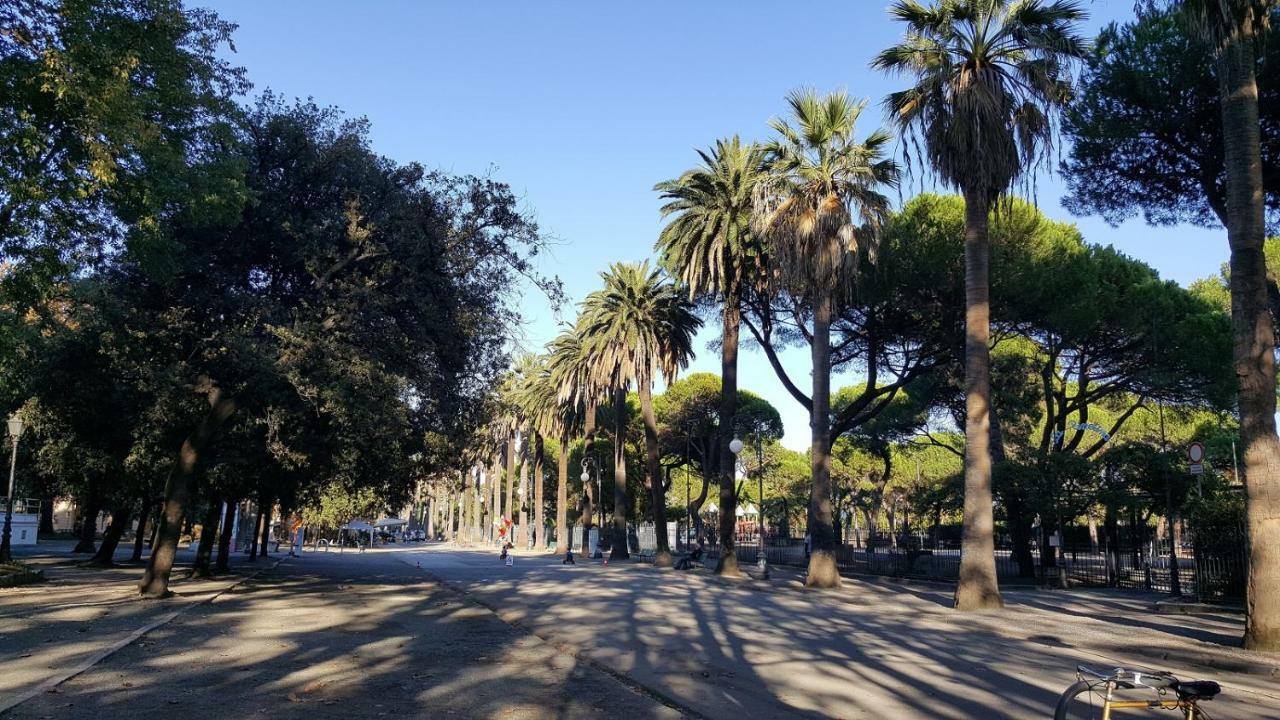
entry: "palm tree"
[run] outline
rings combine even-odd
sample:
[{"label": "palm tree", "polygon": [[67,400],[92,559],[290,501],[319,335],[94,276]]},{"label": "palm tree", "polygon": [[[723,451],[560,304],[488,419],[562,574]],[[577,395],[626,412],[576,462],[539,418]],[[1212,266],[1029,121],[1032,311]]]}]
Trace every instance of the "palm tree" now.
[{"label": "palm tree", "polygon": [[966,304],[965,372],[966,415],[964,472],[965,482],[963,552],[954,606],[963,609],[1002,607],[995,569],[990,455],[989,262],[988,217],[998,199],[1041,160],[1053,141],[1053,118],[1071,95],[1068,63],[1085,55],[1086,45],[1073,29],[1087,15],[1074,0],[937,0],[927,6],[915,0],[897,0],[889,12],[908,27],[903,42],[882,52],[872,63],[876,68],[912,76],[916,85],[891,95],[886,102],[891,115],[944,183],[959,189],[965,200],[965,268]]},{"label": "palm tree", "polygon": [[[556,548],[562,551],[569,546],[567,515],[567,500],[569,445],[574,433],[580,430],[582,417],[578,403],[561,399],[560,390],[552,369],[552,355],[542,355],[536,357],[523,375],[518,394],[519,402],[533,430],[535,446],[535,480],[536,516],[534,522],[539,531],[544,527],[542,514],[541,465],[543,438],[552,437],[558,440],[558,480],[556,502]],[[538,540],[545,547],[543,539]]]},{"label": "palm tree", "polygon": [[860,143],[855,138],[856,123],[866,103],[853,102],[843,91],[821,96],[811,90],[800,90],[787,96],[793,122],[776,118],[771,124],[778,137],[768,145],[769,178],[758,190],[754,225],[768,244],[771,261],[775,262],[788,291],[806,302],[812,315],[812,392],[809,405],[811,431],[810,560],[805,584],[816,587],[839,587],[840,581],[834,552],[836,542],[831,501],[830,326],[840,300],[853,277],[855,265],[874,250],[889,210],[889,201],[880,189],[897,184],[897,164],[884,156],[891,136],[877,129]]},{"label": "palm tree", "polygon": [[737,367],[742,291],[761,264],[762,246],[749,230],[755,190],[764,175],[765,150],[757,144],[743,144],[736,135],[728,140],[718,140],[711,150],[699,153],[702,163],[677,178],[654,186],[666,202],[661,209],[663,216],[673,218],[660,234],[657,245],[663,267],[687,286],[691,298],[702,295],[720,299],[723,304],[721,353],[722,383],[719,417],[719,441],[720,551],[717,574],[739,575],[734,530],[736,500],[734,455],[730,449],[737,412]]},{"label": "palm tree", "polygon": [[[557,401],[572,412],[581,413],[580,424],[585,443],[584,458],[593,458],[596,429],[597,404],[603,392],[595,384],[591,374],[590,359],[584,347],[580,321],[574,328],[563,331],[547,345],[549,357],[548,366],[549,380],[556,393]],[[592,484],[588,482],[583,484],[582,521],[583,528],[581,552],[585,558],[591,553],[589,534],[594,518],[593,502],[602,506],[602,499],[594,497]],[[562,428],[561,457],[559,465],[561,489],[567,496],[568,460],[568,437],[577,426]],[[558,541],[561,536],[558,528]]]},{"label": "palm tree", "polygon": [[694,313],[692,304],[659,269],[651,269],[647,261],[633,264],[614,263],[601,276],[605,286],[589,295],[582,305],[581,323],[584,348],[590,358],[597,385],[612,389],[615,410],[614,461],[615,474],[613,539],[610,559],[626,559],[629,555],[626,543],[626,477],[625,452],[626,402],[628,386],[634,383],[639,397],[645,430],[646,465],[657,545],[655,563],[666,566],[672,563],[666,524],[666,500],[660,464],[657,430],[652,401],[652,383],[660,376],[669,383],[692,356],[693,337],[702,322]]},{"label": "palm tree", "polygon": [[1215,45],[1219,68],[1226,181],[1227,233],[1229,242],[1234,361],[1240,384],[1239,407],[1250,544],[1250,550],[1244,646],[1256,650],[1280,651],[1280,445],[1275,422],[1276,401],[1275,334],[1267,296],[1267,271],[1263,250],[1265,234],[1257,68],[1271,16],[1280,4],[1277,0],[1181,0],[1175,4],[1193,29]]}]

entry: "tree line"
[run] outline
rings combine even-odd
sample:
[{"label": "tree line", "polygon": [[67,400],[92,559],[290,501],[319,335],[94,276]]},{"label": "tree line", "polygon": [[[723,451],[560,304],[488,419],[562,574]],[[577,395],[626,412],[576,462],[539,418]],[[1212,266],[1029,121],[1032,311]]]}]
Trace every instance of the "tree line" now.
[{"label": "tree line", "polygon": [[[560,287],[534,273],[530,260],[546,243],[507,185],[493,178],[452,175],[390,160],[371,150],[367,122],[305,101],[288,103],[267,91],[244,104],[250,86],[243,72],[221,59],[233,27],[210,13],[165,0],[121,0],[105,3],[4,0],[0,74],[0,241],[3,247],[3,394],[31,427],[22,444],[23,489],[40,497],[73,496],[84,517],[80,549],[109,564],[121,536],[137,516],[139,538],[154,513],[158,532],[139,591],[145,596],[164,596],[183,525],[203,524],[195,566],[201,574],[227,568],[231,530],[220,509],[245,498],[257,501],[264,540],[271,515],[288,516],[336,488],[353,495],[371,489],[386,502],[406,499],[416,478],[450,462],[448,445],[482,423],[486,395],[507,363],[506,328],[519,320],[512,286],[529,277],[555,298]],[[94,548],[96,517],[105,510],[111,519],[100,546]]]},{"label": "tree line", "polygon": [[[700,153],[698,166],[657,186],[668,221],[655,247],[663,274],[643,265],[615,265],[602,274],[603,287],[582,302],[578,321],[535,359],[528,404],[514,414],[558,439],[563,458],[573,436],[595,443],[598,410],[611,406],[619,425],[628,388],[636,389],[645,422],[644,488],[653,495],[659,561],[668,558],[660,433],[649,419],[651,384],[688,363],[689,339],[704,319],[719,319],[722,387],[710,464],[718,480],[721,523],[719,573],[737,573],[732,527],[738,495],[730,440],[743,432],[737,420],[737,356],[743,340],[765,353],[784,388],[810,415],[807,527],[813,542],[806,582],[812,586],[837,586],[832,449],[846,437],[883,458],[907,435],[948,449],[962,461],[963,556],[954,604],[962,610],[1001,606],[994,559],[996,497],[1013,536],[1024,539],[1038,514],[1050,528],[1068,511],[1057,506],[1086,463],[1110,454],[1109,439],[1167,404],[1239,430],[1250,542],[1247,647],[1273,648],[1280,644],[1280,562],[1275,557],[1276,458],[1273,282],[1264,255],[1265,216],[1276,195],[1264,192],[1263,177],[1272,170],[1274,128],[1258,99],[1275,77],[1261,61],[1275,3],[1262,1],[1139,3],[1135,22],[1107,28],[1094,45],[1079,34],[1085,7],[1069,0],[900,0],[888,9],[904,29],[902,42],[876,55],[871,67],[910,81],[882,103],[902,152],[895,154],[890,130],[857,131],[867,104],[839,92],[794,91],[764,144],[726,137]],[[1118,221],[1140,210],[1155,224],[1186,220],[1226,225],[1232,260],[1221,285],[1208,281],[1187,292],[1112,249],[1087,246],[1072,227],[1050,222],[1018,198],[1053,161],[1062,130],[1073,141],[1060,168],[1071,184],[1068,207]],[[959,197],[920,196],[895,213],[889,199],[909,172],[930,176]],[[625,530],[625,459],[615,446],[614,533]],[[791,377],[779,354],[789,346],[810,351],[809,387]],[[832,373],[857,370],[864,382],[832,395]],[[928,428],[941,417],[962,436],[940,437]],[[1136,449],[1109,457],[1145,463]],[[600,501],[584,486],[584,509]],[[1167,435],[1157,448],[1168,465]]]}]

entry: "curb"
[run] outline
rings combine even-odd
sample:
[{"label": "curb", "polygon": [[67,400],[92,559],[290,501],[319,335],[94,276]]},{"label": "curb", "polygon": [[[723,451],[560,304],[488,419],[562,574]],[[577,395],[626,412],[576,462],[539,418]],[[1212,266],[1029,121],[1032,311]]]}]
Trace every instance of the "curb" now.
[{"label": "curb", "polygon": [[264,572],[274,569],[285,560],[286,556],[278,559],[268,567],[263,567],[198,602],[190,603],[163,615],[95,654],[62,675],[49,678],[31,689],[8,700],[0,701],[0,715],[35,697],[47,692],[83,673],[112,655],[154,630],[170,622],[190,609],[208,604],[228,592],[233,590]]}]

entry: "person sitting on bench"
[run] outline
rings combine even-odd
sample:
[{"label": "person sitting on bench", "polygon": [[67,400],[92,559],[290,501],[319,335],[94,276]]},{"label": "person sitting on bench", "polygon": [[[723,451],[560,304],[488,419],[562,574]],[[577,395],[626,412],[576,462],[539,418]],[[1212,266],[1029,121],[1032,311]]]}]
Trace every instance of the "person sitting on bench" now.
[{"label": "person sitting on bench", "polygon": [[703,550],[703,546],[701,542],[687,555],[679,560],[674,569],[685,570],[692,569],[694,563],[701,561]]}]

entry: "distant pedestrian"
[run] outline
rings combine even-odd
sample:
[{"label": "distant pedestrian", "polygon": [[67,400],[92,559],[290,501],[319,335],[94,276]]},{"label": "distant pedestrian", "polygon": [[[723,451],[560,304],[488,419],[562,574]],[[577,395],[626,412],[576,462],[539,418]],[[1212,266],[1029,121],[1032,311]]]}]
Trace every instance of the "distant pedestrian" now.
[{"label": "distant pedestrian", "polygon": [[806,532],[804,539],[804,549],[806,562],[809,560],[811,552],[811,533]]},{"label": "distant pedestrian", "polygon": [[562,565],[565,564],[576,565],[576,562],[572,548],[571,547],[566,550],[564,559],[562,561]]}]

